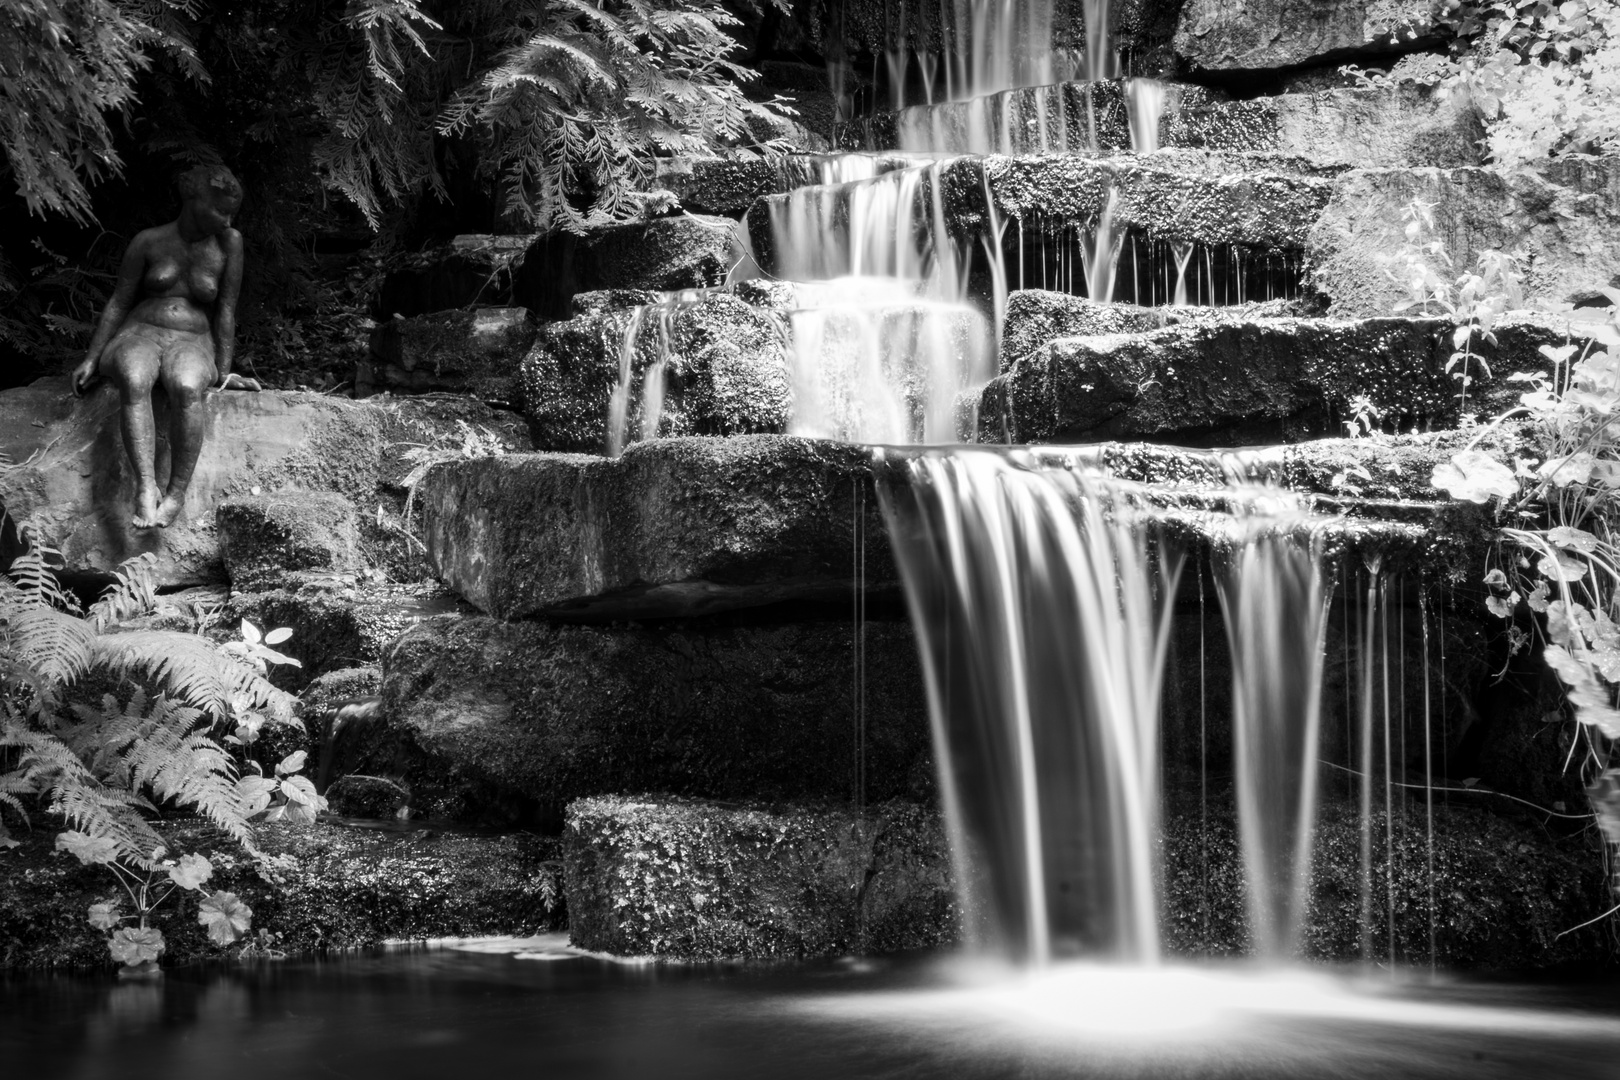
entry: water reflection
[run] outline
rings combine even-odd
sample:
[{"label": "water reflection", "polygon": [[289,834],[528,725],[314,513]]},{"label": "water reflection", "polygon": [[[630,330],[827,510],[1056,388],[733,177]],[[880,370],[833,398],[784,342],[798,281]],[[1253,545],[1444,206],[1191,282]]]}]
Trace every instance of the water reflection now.
[{"label": "water reflection", "polygon": [[1066,964],[1035,974],[925,959],[784,967],[629,965],[567,951],[560,938],[486,946],[482,951],[422,950],[252,968],[173,971],[160,984],[120,985],[107,975],[0,979],[0,1059],[15,1078],[210,1078],[519,1076],[569,1077],[1126,1077],[1509,1077],[1612,1078],[1620,1061],[1620,1008],[1614,984],[1557,987],[1450,982],[1366,983],[1322,971],[1276,975],[1235,968],[1168,968],[1156,972]]}]

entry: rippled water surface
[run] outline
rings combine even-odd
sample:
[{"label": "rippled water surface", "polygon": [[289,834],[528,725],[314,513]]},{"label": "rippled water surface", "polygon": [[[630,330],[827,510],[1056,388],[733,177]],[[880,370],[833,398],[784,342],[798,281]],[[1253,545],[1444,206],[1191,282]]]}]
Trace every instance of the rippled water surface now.
[{"label": "rippled water surface", "polygon": [[6,1077],[228,1078],[585,1077],[956,1077],[1558,1077],[1620,1078],[1620,983],[1538,986],[1314,972],[1263,974],[1236,968],[1184,967],[1151,972],[1069,964],[1023,975],[941,959],[767,967],[631,965],[574,953],[558,937],[227,969],[174,970],[158,983],[120,983],[109,975],[0,979],[0,1057]]}]

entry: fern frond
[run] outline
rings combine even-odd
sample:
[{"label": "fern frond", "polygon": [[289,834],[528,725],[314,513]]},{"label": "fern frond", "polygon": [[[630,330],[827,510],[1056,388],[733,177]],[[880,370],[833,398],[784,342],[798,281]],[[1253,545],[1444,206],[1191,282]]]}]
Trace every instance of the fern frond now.
[{"label": "fern frond", "polygon": [[90,609],[87,616],[96,633],[104,631],[108,625],[144,614],[156,606],[156,584],[154,576],[157,559],[153,553],[143,552],[119,564],[114,573],[116,580],[106,588]]},{"label": "fern frond", "polygon": [[163,687],[177,699],[216,718],[226,714],[234,701],[247,708],[266,711],[277,717],[291,716],[293,697],[276,688],[252,670],[220,654],[211,643],[196,635],[170,631],[145,630],[103,635],[93,640],[92,659],[120,675],[147,679]]},{"label": "fern frond", "polygon": [[0,659],[7,659],[40,677],[39,691],[53,700],[58,689],[85,673],[91,665],[94,634],[82,620],[18,594],[20,590],[0,594]]}]

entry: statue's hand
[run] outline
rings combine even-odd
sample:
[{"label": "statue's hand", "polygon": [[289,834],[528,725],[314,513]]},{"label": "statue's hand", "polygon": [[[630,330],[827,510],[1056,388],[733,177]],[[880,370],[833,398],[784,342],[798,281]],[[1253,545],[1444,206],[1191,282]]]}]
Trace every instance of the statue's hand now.
[{"label": "statue's hand", "polygon": [[92,359],[88,358],[76,367],[71,375],[70,384],[75,396],[82,396],[98,378],[97,363]]},{"label": "statue's hand", "polygon": [[253,392],[258,392],[262,389],[261,385],[257,380],[245,377],[233,372],[222,377],[214,389],[221,390],[237,390]]}]

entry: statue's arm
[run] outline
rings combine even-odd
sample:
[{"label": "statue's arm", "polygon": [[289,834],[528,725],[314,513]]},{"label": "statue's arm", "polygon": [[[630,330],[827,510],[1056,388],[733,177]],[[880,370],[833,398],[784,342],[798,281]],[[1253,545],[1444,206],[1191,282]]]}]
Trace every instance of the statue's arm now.
[{"label": "statue's arm", "polygon": [[216,388],[227,388],[230,383],[234,357],[236,329],[236,310],[241,287],[244,257],[242,234],[234,228],[227,228],[219,237],[225,256],[225,264],[223,269],[212,322],[217,377]]},{"label": "statue's arm", "polygon": [[75,393],[82,393],[98,373],[102,353],[135,305],[147,258],[148,238],[146,232],[141,232],[133,239],[125,251],[118,273],[114,289],[105,306],[94,331],[84,359],[72,375],[72,385]]}]

